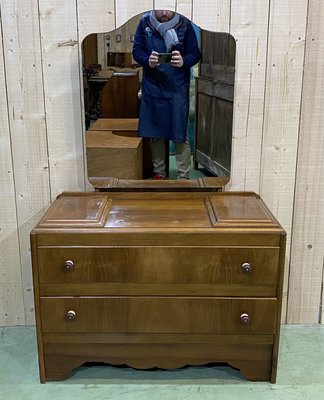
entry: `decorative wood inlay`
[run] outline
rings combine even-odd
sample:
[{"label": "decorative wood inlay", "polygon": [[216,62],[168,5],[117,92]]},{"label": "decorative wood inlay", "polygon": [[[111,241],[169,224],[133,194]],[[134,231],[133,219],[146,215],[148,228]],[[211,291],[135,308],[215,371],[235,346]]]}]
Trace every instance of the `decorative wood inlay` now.
[{"label": "decorative wood inlay", "polygon": [[216,197],[214,196],[210,196],[210,202],[218,225],[225,224],[231,224],[235,223],[239,225],[247,225],[252,226],[256,224],[269,226],[270,225],[277,225],[275,221],[270,214],[258,196],[248,196],[244,195],[231,197],[225,194]]},{"label": "decorative wood inlay", "polygon": [[76,227],[80,228],[85,227],[100,227],[104,226],[110,208],[111,202],[107,195],[99,194],[92,196],[78,196],[68,195],[59,197],[45,215],[39,224],[39,228],[54,227],[67,228]]}]

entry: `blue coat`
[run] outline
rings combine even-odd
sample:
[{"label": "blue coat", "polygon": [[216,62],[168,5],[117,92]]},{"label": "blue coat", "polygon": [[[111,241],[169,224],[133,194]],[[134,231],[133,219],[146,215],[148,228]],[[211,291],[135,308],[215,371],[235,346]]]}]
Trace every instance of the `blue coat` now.
[{"label": "blue coat", "polygon": [[186,17],[180,16],[179,24],[174,28],[178,36],[179,43],[169,51],[178,50],[183,58],[183,65],[180,69],[169,64],[162,64],[154,68],[149,67],[149,57],[152,51],[156,51],[162,53],[166,53],[166,47],[163,39],[150,23],[149,18],[149,12],[142,17],[135,34],[133,48],[133,56],[137,63],[143,66],[142,93],[141,103],[139,117],[139,136],[169,139],[176,143],[183,143],[186,137],[189,109],[189,98],[190,68],[200,60],[200,52],[197,41],[196,35],[190,21]]}]

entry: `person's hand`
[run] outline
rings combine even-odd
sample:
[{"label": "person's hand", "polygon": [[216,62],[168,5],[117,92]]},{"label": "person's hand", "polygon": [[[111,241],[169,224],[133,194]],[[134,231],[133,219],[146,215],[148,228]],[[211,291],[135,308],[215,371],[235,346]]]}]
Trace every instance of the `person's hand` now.
[{"label": "person's hand", "polygon": [[152,51],[152,52],[149,58],[149,66],[152,68],[156,67],[159,63],[158,53],[156,51]]},{"label": "person's hand", "polygon": [[179,68],[183,66],[183,59],[179,51],[176,50],[172,52],[171,65],[172,65]]}]

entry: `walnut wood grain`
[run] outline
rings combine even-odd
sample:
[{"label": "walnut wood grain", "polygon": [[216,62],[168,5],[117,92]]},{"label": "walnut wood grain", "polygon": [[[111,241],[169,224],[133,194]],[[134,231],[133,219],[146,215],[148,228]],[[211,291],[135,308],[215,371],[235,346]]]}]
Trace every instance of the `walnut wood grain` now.
[{"label": "walnut wood grain", "polygon": [[259,197],[255,195],[247,195],[238,193],[230,195],[223,193],[189,195],[185,196],[180,193],[172,195],[168,193],[151,194],[143,193],[131,194],[126,192],[122,194],[97,194],[92,196],[80,194],[65,194],[59,197],[38,225],[43,228],[52,226],[61,227],[100,227],[104,224],[106,228],[183,228],[206,228],[213,227],[218,230],[223,227],[236,228],[256,228],[260,229],[269,228],[278,229],[278,224],[268,211]]},{"label": "walnut wood grain", "polygon": [[111,199],[107,197],[107,195],[97,193],[95,196],[74,196],[66,195],[58,197],[50,209],[46,213],[40,222],[38,226],[45,228],[45,227],[52,228],[65,226],[66,227],[77,227],[81,228],[88,227],[92,228],[97,227],[102,227],[106,220],[111,203]]},{"label": "walnut wood grain", "polygon": [[225,362],[240,370],[247,379],[276,381],[285,252],[285,232],[259,197],[253,193],[150,191],[133,191],[125,187],[123,191],[83,193],[62,193],[33,231],[31,237],[39,364],[41,382],[67,378],[73,369],[88,361],[99,361],[117,365],[126,364],[138,368],[177,368],[184,365],[201,365],[213,362]]},{"label": "walnut wood grain", "polygon": [[[276,298],[210,298],[188,297],[133,297],[129,296],[119,297],[95,296],[97,297],[41,297],[40,304],[42,311],[42,332],[76,332],[80,333],[95,332],[102,332],[113,333],[117,332],[134,333],[237,333],[271,334],[275,332],[276,308]],[[242,324],[240,317],[243,312],[250,316],[250,324]],[[72,322],[66,319],[66,315],[71,309],[77,316]]]},{"label": "walnut wood grain", "polygon": [[45,358],[46,380],[61,380],[67,378],[71,373],[73,369],[78,367],[88,361],[108,363],[114,365],[125,365],[141,369],[150,369],[156,367],[166,369],[174,369],[189,365],[203,365],[213,362],[226,363],[240,370],[247,379],[265,381],[270,379],[270,373],[272,346],[260,344],[241,344],[238,336],[236,344],[210,343],[206,347],[206,342],[185,344],[177,342],[170,344],[144,343],[131,344],[127,343],[115,344],[104,343],[100,344],[79,344],[49,343],[45,345]]},{"label": "walnut wood grain", "polygon": [[[38,249],[39,267],[39,277],[42,295],[46,283],[46,295],[57,295],[56,286],[60,283],[59,290],[62,295],[73,294],[118,294],[118,292],[125,294],[182,294],[208,295],[257,296],[275,296],[277,289],[277,267],[279,255],[279,248],[248,248],[206,247],[125,247],[70,247],[43,247]],[[245,273],[241,266],[248,262],[253,270],[249,274]],[[73,270],[65,269],[66,261],[73,262]],[[86,283],[94,283],[90,288]]]}]

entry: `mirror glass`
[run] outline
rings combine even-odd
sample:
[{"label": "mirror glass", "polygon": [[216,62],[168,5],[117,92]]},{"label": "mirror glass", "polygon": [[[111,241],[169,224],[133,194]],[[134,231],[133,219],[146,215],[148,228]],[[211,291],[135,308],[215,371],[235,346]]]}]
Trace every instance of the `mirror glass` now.
[{"label": "mirror glass", "polygon": [[[88,178],[92,184],[112,180],[139,181],[143,180],[152,182],[153,173],[151,138],[137,136],[141,103],[143,68],[132,56],[135,32],[143,14],[134,17],[115,31],[104,33],[94,33],[87,36],[82,43],[82,48],[85,130]],[[202,29],[192,23],[201,53],[201,60],[190,69],[189,112],[187,132],[191,150],[191,165],[189,177],[191,181],[202,179],[208,187],[219,184],[210,177],[219,177],[225,183],[229,181],[231,162],[232,132],[236,41],[229,33],[210,32]],[[175,157],[175,144],[171,141],[165,139],[164,143],[167,180],[177,180],[178,175]]]}]

